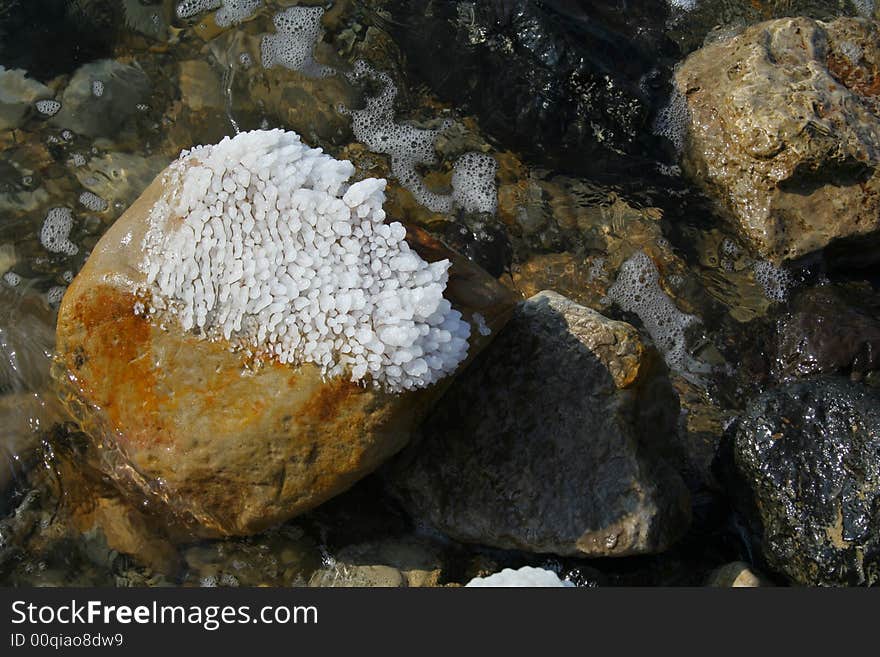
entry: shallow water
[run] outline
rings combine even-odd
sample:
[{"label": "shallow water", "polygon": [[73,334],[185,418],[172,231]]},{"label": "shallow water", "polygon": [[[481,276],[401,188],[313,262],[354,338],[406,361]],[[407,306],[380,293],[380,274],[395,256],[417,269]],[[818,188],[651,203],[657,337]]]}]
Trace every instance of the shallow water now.
[{"label": "shallow water", "polygon": [[[83,532],[68,520],[116,504],[110,482],[80,475],[76,464],[90,458],[84,439],[58,406],[49,376],[56,309],[65,290],[99,239],[160,170],[187,148],[255,128],[284,127],[338,158],[352,159],[363,176],[394,173],[388,157],[358,142],[351,117],[377,89],[377,80],[349,75],[359,59],[390,76],[398,90],[395,120],[435,131],[436,163],[413,166],[430,193],[446,195],[453,162],[466,150],[484,150],[499,161],[498,213],[432,213],[404,192],[392,202],[525,296],[549,287],[612,316],[637,320],[638,303],[624,304],[611,286],[626,263],[647,253],[664,267],[662,284],[651,291],[689,319],[672,339],[662,326],[640,323],[667,355],[679,395],[692,401],[685,421],[692,436],[718,435],[743,403],[755,375],[742,322],[760,319],[793,288],[825,280],[867,279],[861,270],[828,271],[813,261],[779,273],[757,259],[678,172],[675,149],[656,122],[669,100],[669,77],[675,64],[708,39],[767,18],[793,14],[825,18],[866,12],[866,2],[696,0],[692,11],[653,2],[399,2],[395,0],[265,1],[239,23],[219,27],[211,11],[180,19],[173,0],[0,0],[0,125],[0,585],[300,585],[343,581],[396,582],[394,570],[408,583],[461,583],[487,570],[530,563],[566,572],[577,584],[700,584],[716,565],[750,556],[735,519],[692,463],[695,526],[680,546],[661,556],[586,561],[465,546],[410,521],[372,477],[303,518],[255,537],[171,547],[157,540],[138,555],[119,554],[97,532]],[[288,6],[325,7],[317,41],[295,43],[300,70],[262,66],[261,37],[274,32],[273,16]],[[46,221],[54,208],[67,208],[71,223]],[[58,112],[37,109],[36,100],[60,99]],[[13,80],[10,68],[28,72]],[[361,570],[383,564],[389,571]]]}]

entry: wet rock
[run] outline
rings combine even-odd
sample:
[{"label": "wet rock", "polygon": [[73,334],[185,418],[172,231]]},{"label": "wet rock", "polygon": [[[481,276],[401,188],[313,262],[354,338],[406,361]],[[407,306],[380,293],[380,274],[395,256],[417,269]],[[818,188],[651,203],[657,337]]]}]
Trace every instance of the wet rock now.
[{"label": "wet rock", "polygon": [[802,378],[826,374],[845,373],[860,378],[880,367],[880,301],[875,298],[869,285],[850,288],[832,285],[806,289],[796,295],[786,311],[776,322],[776,354],[773,364],[774,375],[779,379]]},{"label": "wet rock", "polygon": [[317,571],[309,581],[309,587],[401,587],[406,585],[402,573],[398,570],[389,566],[377,565],[351,565],[341,564]]},{"label": "wet rock", "polygon": [[38,100],[52,98],[53,91],[41,83],[27,77],[27,73],[20,69],[14,69],[8,70],[0,65],[0,131],[14,129],[20,126],[26,115],[29,108]]},{"label": "wet rock", "polygon": [[772,586],[772,583],[762,576],[754,571],[750,565],[743,562],[733,562],[720,567],[711,573],[707,580],[706,585],[712,587],[727,588],[750,587]]},{"label": "wet rock", "polygon": [[[656,380],[657,356],[641,342],[635,327],[614,321],[551,292],[544,292],[522,303],[497,339],[452,386],[422,427],[423,439],[400,457],[389,475],[395,491],[411,513],[454,538],[465,542],[565,555],[618,556],[661,551],[674,542],[688,526],[690,510],[687,491],[678,475],[655,453],[675,430],[668,418],[646,418],[640,395]],[[675,400],[656,387],[648,396],[675,406]]]},{"label": "wet rock", "polygon": [[751,403],[735,429],[733,445],[736,470],[753,497],[754,507],[749,514],[759,545],[770,567],[796,583],[807,585],[869,585],[880,580],[880,401],[877,392],[841,379],[832,378],[783,386],[766,392]]},{"label": "wet rock", "polygon": [[[65,295],[59,314],[57,379],[66,404],[95,444],[103,446],[100,468],[135,498],[146,498],[156,513],[162,513],[177,538],[255,533],[312,508],[348,488],[405,445],[416,422],[445,384],[401,394],[339,378],[326,379],[318,367],[309,363],[296,367],[231,349],[229,342],[200,338],[197,331],[184,331],[180,321],[154,319],[134,311],[142,299],[134,294],[146,277],[141,265],[149,212],[165,190],[166,180],[161,174],[103,237]],[[449,250],[421,230],[412,229],[406,239],[426,260],[454,259],[445,297],[467,314],[480,313],[493,333],[503,324],[512,306],[509,293],[485,272]],[[469,350],[473,356],[492,338],[474,333]]]},{"label": "wet rock", "polygon": [[88,137],[118,137],[118,132],[130,117],[137,113],[137,105],[149,101],[151,82],[142,69],[135,65],[124,64],[114,60],[106,59],[87,64],[77,69],[60,98],[61,108],[50,120],[54,125]]},{"label": "wet rock", "polygon": [[401,585],[412,587],[423,587],[438,586],[443,578],[445,565],[442,551],[438,546],[412,536],[403,536],[398,538],[390,538],[347,546],[333,556],[333,566],[318,576],[321,582],[333,581],[342,573],[365,572],[363,568],[381,568],[366,572],[389,574],[388,567],[401,575]]},{"label": "wet rock", "polygon": [[[668,10],[664,3],[629,3],[623,12],[617,1],[535,2],[512,0],[503,2],[390,2],[388,8],[394,17],[392,32],[414,77],[426,82],[434,94],[465,112],[475,114],[486,134],[543,165],[604,175],[612,168],[630,166],[620,154],[639,157],[643,151],[649,97],[647,81],[656,70],[657,61],[670,53],[661,31]],[[442,53],[455,53],[438,66],[437,57]]]},{"label": "wet rock", "polygon": [[807,18],[787,18],[757,24],[735,37],[711,43],[687,58],[675,75],[675,85],[686,101],[681,111],[686,133],[683,161],[686,171],[700,184],[760,254],[775,263],[800,257],[836,241],[877,232],[880,227],[880,104],[878,68],[880,64],[880,41],[875,21],[847,18],[824,24]]},{"label": "wet rock", "polygon": [[195,111],[220,108],[224,107],[224,101],[221,91],[221,85],[219,77],[208,62],[199,60],[189,60],[180,63],[179,85],[182,99],[185,104]]}]

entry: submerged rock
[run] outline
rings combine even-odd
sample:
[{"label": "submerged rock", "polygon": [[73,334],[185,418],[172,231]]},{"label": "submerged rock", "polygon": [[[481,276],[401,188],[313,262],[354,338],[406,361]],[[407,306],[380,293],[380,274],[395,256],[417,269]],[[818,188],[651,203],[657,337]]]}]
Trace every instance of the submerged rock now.
[{"label": "submerged rock", "polygon": [[880,368],[880,300],[872,300],[874,291],[857,288],[850,290],[840,286],[829,285],[806,290],[794,297],[787,310],[776,322],[776,356],[773,364],[774,374],[778,379],[803,378],[825,374],[846,373],[858,378]]},{"label": "submerged rock", "polygon": [[27,77],[27,73],[20,69],[7,70],[4,66],[0,65],[0,131],[15,129],[19,127],[23,121],[29,108],[37,101],[52,98],[53,91],[41,83]]},{"label": "submerged rock", "polygon": [[675,400],[652,370],[659,358],[643,345],[634,326],[606,318],[553,292],[543,292],[522,303],[498,339],[460,376],[422,426],[423,439],[399,458],[390,474],[392,485],[408,510],[457,540],[505,548],[581,556],[619,556],[662,551],[680,537],[688,526],[690,510],[687,490],[678,475],[654,451],[663,452],[674,418],[652,417],[645,400],[675,406]]},{"label": "submerged rock", "polygon": [[675,75],[676,92],[686,100],[681,110],[686,132],[683,159],[686,170],[703,187],[761,255],[778,264],[822,248],[835,241],[880,231],[880,90],[880,38],[876,22],[846,17],[827,24],[805,18],[786,18],[758,24],[729,39],[713,42],[687,58]]},{"label": "submerged rock", "polygon": [[733,447],[736,469],[753,496],[755,529],[765,558],[772,568],[797,583],[807,585],[836,585],[873,584],[880,581],[880,397],[875,391],[838,379],[826,379],[793,384],[767,391],[750,404],[735,431]]},{"label": "submerged rock", "polygon": [[149,98],[151,83],[145,72],[139,67],[108,59],[89,63],[77,69],[60,98],[61,108],[50,121],[59,127],[90,137],[115,137],[128,118],[136,113],[138,104],[146,102]]},{"label": "submerged rock", "polygon": [[[408,243],[433,265],[426,265],[399,237],[403,227],[382,222],[380,180],[347,185],[352,166],[306,148],[293,134],[277,132],[244,134],[214,148],[202,147],[161,174],[101,240],[67,292],[59,311],[57,377],[68,405],[103,455],[102,469],[126,489],[149,499],[197,536],[254,533],[305,511],[345,490],[406,444],[412,429],[464,355],[449,328],[472,333],[463,346],[471,358],[492,338],[476,330],[482,320],[494,335],[513,307],[508,292],[487,274],[418,230],[409,231]],[[347,328],[369,301],[373,310],[356,330]],[[379,295],[379,282],[395,277],[400,285]],[[348,263],[334,274],[330,266],[339,257]],[[481,315],[472,332],[467,328],[473,312]],[[453,259],[447,283],[443,261]],[[240,159],[255,169],[236,168]],[[383,258],[393,258],[394,271]]]}]

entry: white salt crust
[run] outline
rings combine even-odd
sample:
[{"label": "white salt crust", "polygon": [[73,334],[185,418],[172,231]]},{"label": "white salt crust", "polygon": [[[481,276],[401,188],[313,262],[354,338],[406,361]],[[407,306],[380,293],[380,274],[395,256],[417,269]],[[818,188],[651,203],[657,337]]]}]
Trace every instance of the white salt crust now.
[{"label": "white salt crust", "polygon": [[61,102],[54,100],[40,100],[35,102],[35,107],[38,112],[47,116],[52,116],[58,112],[61,108]]},{"label": "white salt crust", "polygon": [[69,240],[69,235],[73,225],[73,218],[71,210],[65,207],[57,207],[49,210],[44,220],[40,235],[41,244],[50,252],[71,256],[78,253],[78,246]]},{"label": "white salt crust", "polygon": [[614,301],[624,310],[635,313],[639,317],[670,369],[680,371],[690,370],[695,361],[686,350],[685,329],[692,324],[699,321],[697,317],[681,312],[659,285],[659,273],[651,258],[640,250],[621,265],[615,283],[609,288],[607,296]]},{"label": "white salt crust", "polygon": [[467,582],[466,587],[570,587],[575,586],[571,581],[560,579],[556,572],[549,570],[529,566],[525,566],[517,570],[509,568],[485,577],[477,577]]},{"label": "white salt crust", "polygon": [[352,79],[369,78],[380,84],[382,89],[377,95],[365,98],[365,108],[351,111],[341,106],[340,111],[351,116],[354,135],[371,150],[391,156],[391,171],[403,187],[409,190],[420,204],[433,212],[449,213],[456,204],[467,211],[495,213],[497,206],[497,192],[495,178],[497,163],[492,156],[474,152],[463,154],[453,166],[452,195],[434,193],[426,187],[417,167],[435,165],[437,160],[434,144],[437,137],[453,124],[448,119],[437,129],[426,129],[394,122],[394,102],[398,91],[390,76],[384,72],[377,71],[361,60],[354,65]]},{"label": "white salt crust", "polygon": [[261,60],[264,68],[271,68],[275,66],[281,66],[290,70],[298,71],[310,77],[323,77],[334,72],[332,68],[321,66],[315,61],[313,53],[315,46],[321,35],[321,20],[325,9],[318,7],[303,7],[295,6],[278,13],[272,18],[277,33],[264,35],[261,44]]},{"label": "white salt crust", "polygon": [[466,358],[471,327],[443,296],[448,276],[449,260],[427,264],[404,241],[406,231],[399,222],[385,223],[384,198],[385,179],[368,179],[348,185],[355,168],[350,162],[335,159],[303,144],[295,133],[273,130],[245,132],[212,146],[202,146],[183,153],[166,175],[166,194],[154,205],[144,242],[142,267],[153,306],[145,312],[175,315],[185,330],[195,329],[209,339],[225,339],[234,347],[296,365],[314,362],[326,377],[345,376],[395,392],[428,386],[451,372]]}]

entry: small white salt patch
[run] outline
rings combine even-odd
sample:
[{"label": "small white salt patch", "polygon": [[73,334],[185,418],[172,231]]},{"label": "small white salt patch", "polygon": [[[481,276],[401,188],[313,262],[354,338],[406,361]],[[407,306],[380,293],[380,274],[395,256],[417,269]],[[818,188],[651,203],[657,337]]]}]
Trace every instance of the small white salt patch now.
[{"label": "small white salt patch", "polygon": [[54,116],[61,108],[61,103],[55,100],[39,100],[34,104],[37,111],[47,116]]},{"label": "small white salt patch", "polygon": [[314,363],[326,377],[344,376],[396,392],[425,387],[454,371],[467,355],[470,326],[443,296],[448,277],[449,260],[427,264],[405,242],[406,229],[397,222],[385,223],[383,179],[367,179],[348,185],[355,167],[305,145],[295,133],[273,130],[241,133],[214,146],[201,146],[184,153],[167,174],[166,193],[151,209],[150,224],[143,242],[144,258],[141,265],[154,306],[177,320],[184,330],[198,329],[208,339],[224,339],[234,348],[295,365]]},{"label": "small white salt patch", "polygon": [[70,256],[75,255],[78,251],[78,246],[69,240],[69,235],[73,225],[73,218],[71,210],[65,207],[57,207],[49,210],[44,220],[40,235],[41,244],[49,251],[53,253],[58,253]]},{"label": "small white salt patch", "polygon": [[91,84],[92,93],[94,97],[99,98],[103,95],[104,91],[104,83],[100,80],[93,80]]},{"label": "small white salt patch", "polygon": [[517,570],[509,568],[485,577],[474,578],[467,583],[465,587],[552,587],[556,588],[563,587],[575,587],[574,583],[567,580],[562,580],[554,571],[529,566],[525,566]]},{"label": "small white salt patch", "polygon": [[46,298],[48,303],[52,306],[55,306],[60,303],[62,299],[67,288],[66,286],[52,286],[47,292]]},{"label": "small white salt patch", "polygon": [[640,250],[621,265],[615,282],[608,291],[608,297],[624,310],[635,313],[640,319],[670,368],[677,371],[685,371],[695,364],[686,347],[685,329],[699,321],[697,317],[681,312],[660,286],[658,269],[650,257]]},{"label": "small white salt patch", "polygon": [[486,323],[484,318],[482,314],[478,313],[473,313],[472,318],[476,325],[478,330],[479,334],[483,336],[487,336],[491,334],[491,330]]},{"label": "small white salt patch", "polygon": [[104,199],[89,191],[83,191],[78,198],[80,204],[81,204],[89,210],[93,212],[102,212],[108,208],[108,204]]}]

